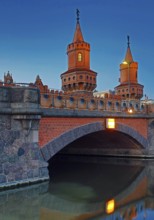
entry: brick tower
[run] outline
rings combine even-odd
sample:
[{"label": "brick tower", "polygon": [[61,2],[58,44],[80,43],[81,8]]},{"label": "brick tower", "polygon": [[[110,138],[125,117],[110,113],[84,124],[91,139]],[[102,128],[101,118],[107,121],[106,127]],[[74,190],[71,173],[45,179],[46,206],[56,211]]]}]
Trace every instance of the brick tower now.
[{"label": "brick tower", "polygon": [[133,58],[130,47],[129,36],[127,36],[128,41],[127,44],[127,49],[124,61],[120,64],[120,80],[119,78],[120,86],[119,84],[116,88],[115,86],[115,93],[125,99],[141,99],[143,96],[143,88],[144,86],[138,83],[138,63],[133,60]]},{"label": "brick tower", "polygon": [[91,70],[90,67],[90,44],[84,41],[79,21],[79,11],[77,8],[77,20],[76,27],[74,35],[73,42],[69,44],[67,48],[68,62],[68,70],[65,72],[61,74],[62,86],[62,90],[70,94],[79,95],[92,95],[93,90],[96,88],[96,79],[97,73]]}]

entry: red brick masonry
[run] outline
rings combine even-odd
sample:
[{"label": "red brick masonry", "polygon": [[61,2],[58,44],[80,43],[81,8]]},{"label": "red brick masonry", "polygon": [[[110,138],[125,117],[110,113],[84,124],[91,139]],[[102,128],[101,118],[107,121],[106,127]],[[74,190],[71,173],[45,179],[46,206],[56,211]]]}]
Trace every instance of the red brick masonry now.
[{"label": "red brick masonry", "polygon": [[147,139],[148,131],[148,123],[147,119],[140,119],[136,118],[138,119],[132,118],[133,119],[122,118],[118,118],[117,120],[116,118],[116,123],[120,123],[128,126],[129,127],[133,128],[135,130],[146,139]]},{"label": "red brick masonry", "polygon": [[[89,123],[98,122],[98,121],[104,123],[104,118],[83,118],[55,117],[44,117],[46,118],[41,118],[39,128],[39,143],[40,147],[44,146],[47,143],[53,139],[59,136],[63,133],[72,129]],[[132,128],[145,138],[147,139],[147,132],[148,128],[147,121],[146,119],[131,119],[117,118],[116,121],[116,123],[124,124],[125,125]]]}]

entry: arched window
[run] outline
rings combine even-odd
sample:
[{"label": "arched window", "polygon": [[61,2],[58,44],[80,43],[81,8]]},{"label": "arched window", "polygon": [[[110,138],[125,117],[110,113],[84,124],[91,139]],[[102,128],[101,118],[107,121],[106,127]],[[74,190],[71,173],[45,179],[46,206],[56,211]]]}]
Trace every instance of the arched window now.
[{"label": "arched window", "polygon": [[78,53],[78,61],[81,62],[82,60],[82,54],[80,53]]}]

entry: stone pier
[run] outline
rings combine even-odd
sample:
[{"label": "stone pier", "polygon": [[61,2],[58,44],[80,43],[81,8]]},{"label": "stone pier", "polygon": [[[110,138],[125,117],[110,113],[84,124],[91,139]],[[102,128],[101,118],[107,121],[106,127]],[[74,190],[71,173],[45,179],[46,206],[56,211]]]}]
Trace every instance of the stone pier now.
[{"label": "stone pier", "polygon": [[48,171],[47,167],[48,165],[43,159],[39,149],[38,142],[38,133],[39,121],[41,117],[41,113],[39,104],[40,100],[39,90],[35,88],[25,87],[0,87],[0,188],[14,186],[22,184],[28,184],[32,182],[42,181],[48,179]]}]

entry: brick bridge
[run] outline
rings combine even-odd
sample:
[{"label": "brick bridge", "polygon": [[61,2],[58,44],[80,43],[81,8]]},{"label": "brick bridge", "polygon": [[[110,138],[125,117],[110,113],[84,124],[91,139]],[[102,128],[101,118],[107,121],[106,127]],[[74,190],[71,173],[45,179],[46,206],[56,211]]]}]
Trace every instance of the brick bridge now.
[{"label": "brick bridge", "polygon": [[[63,96],[56,93],[47,96],[41,97],[41,104],[40,106],[39,90],[33,87],[29,87],[14,85],[14,87],[0,86],[0,141],[0,188],[13,185],[38,181],[48,179],[48,160],[61,150],[64,149],[66,153],[101,155],[128,156],[154,157],[154,115],[151,107],[144,103],[140,104],[138,100],[132,100],[131,106],[133,109],[133,114],[128,114],[127,109],[129,107],[127,101],[123,100],[115,100],[110,97],[103,99],[78,97],[78,98]],[[106,118],[115,118],[115,129],[111,131],[106,129]]]},{"label": "brick bridge", "polygon": [[[115,139],[115,134],[119,139],[120,137],[119,132],[122,132],[121,137],[121,145],[125,143],[124,149],[120,149],[120,145],[116,150],[116,143],[112,143],[112,151],[111,146],[107,149],[102,149],[98,152],[94,151],[95,147],[91,152],[101,154],[109,154],[114,155],[118,154],[128,156],[126,155],[139,156],[147,156],[152,152],[150,146],[150,136],[151,120],[146,118],[142,118],[143,116],[136,118],[129,118],[122,116],[112,115],[111,117],[109,113],[95,115],[94,117],[91,112],[91,117],[84,117],[78,112],[78,116],[71,117],[66,116],[61,110],[61,117],[58,117],[58,110],[51,110],[49,114],[41,118],[40,122],[39,131],[39,141],[45,160],[48,160],[54,155],[69,144],[78,139],[86,135],[95,133],[95,137],[97,137],[97,133],[95,132],[101,131],[108,132],[108,137],[111,143],[112,137]],[[114,132],[110,132],[106,130],[105,122],[108,117],[115,118],[116,127]],[[128,135],[133,138],[129,143],[131,145],[126,144],[123,139],[126,138],[128,142]],[[101,137],[108,138],[103,136],[103,132],[98,136],[101,142]],[[77,150],[81,153],[81,145]],[[95,140],[94,147],[98,142]],[[138,144],[134,142],[134,138],[138,143]],[[89,150],[88,154],[90,154],[90,149]],[[104,139],[105,144],[106,140]],[[120,138],[119,142],[120,144]]]},{"label": "brick bridge", "polygon": [[[41,106],[42,116],[40,120],[39,131],[39,145],[45,160],[47,161],[64,148],[63,153],[85,154],[96,155],[128,156],[150,157],[154,157],[154,117],[152,105],[148,105],[145,103],[140,104],[139,100],[131,100],[131,106],[133,110],[132,114],[128,113],[128,109],[130,105],[127,100],[117,100],[110,97],[102,99],[103,98],[86,98],[80,97],[76,98],[60,94],[56,93],[56,92],[47,97],[41,93]],[[115,128],[111,131],[106,128],[106,118],[115,118]]]}]

